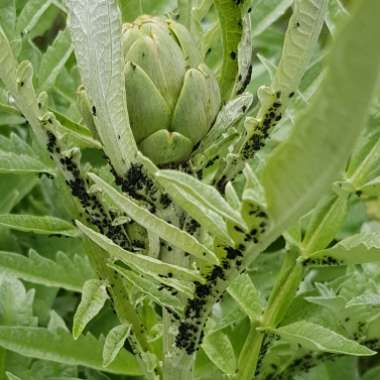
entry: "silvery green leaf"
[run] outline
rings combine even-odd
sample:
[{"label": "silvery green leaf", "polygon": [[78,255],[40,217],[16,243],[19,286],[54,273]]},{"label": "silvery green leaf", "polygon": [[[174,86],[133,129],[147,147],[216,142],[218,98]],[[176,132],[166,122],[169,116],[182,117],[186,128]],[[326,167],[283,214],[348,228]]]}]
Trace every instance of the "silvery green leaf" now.
[{"label": "silvery green leaf", "polygon": [[173,184],[169,181],[162,178],[159,181],[177,204],[184,210],[194,219],[207,231],[212,235],[218,237],[227,242],[233,243],[232,242],[227,230],[226,224],[221,216],[212,209],[207,207],[204,203],[190,193],[184,191],[178,186]]},{"label": "silvery green leaf", "polygon": [[52,287],[57,287],[79,292],[82,288],[84,281],[91,278],[96,277],[87,258],[76,255],[70,259],[63,251],[56,254],[55,260],[44,257],[40,255],[34,250],[30,250],[28,256],[12,252],[0,251],[0,273],[10,274],[29,282]]},{"label": "silvery green leaf", "polygon": [[128,1],[118,0],[119,6],[121,11],[122,17],[123,22],[133,22],[136,18],[144,13],[143,6],[143,0],[130,0]]},{"label": "silvery green leaf", "polygon": [[251,320],[258,320],[260,317],[263,310],[263,306],[260,297],[256,288],[248,274],[242,274],[235,279],[228,288],[228,292],[234,299]]},{"label": "silvery green leaf", "polygon": [[218,331],[206,336],[202,344],[202,348],[210,360],[224,373],[230,376],[236,373],[237,367],[237,362],[232,344],[227,335],[225,335],[222,331]]},{"label": "silvery green leaf", "polygon": [[240,200],[238,196],[234,187],[231,182],[228,182],[225,189],[225,196],[227,201],[231,207],[237,210],[240,210],[241,206]]},{"label": "silvery green leaf", "polygon": [[18,15],[16,29],[17,33],[25,35],[31,31],[36,25],[45,12],[51,5],[51,0],[28,0],[22,10],[20,14]]},{"label": "silvery green leaf", "polygon": [[172,170],[160,170],[156,175],[159,182],[163,179],[163,184],[165,187],[165,183],[172,183],[182,190],[181,193],[190,193],[207,207],[211,209],[222,217],[245,228],[245,224],[240,215],[238,210],[234,210],[214,187],[203,183],[194,177],[184,173]]},{"label": "silvery green leaf", "polygon": [[376,352],[371,350],[366,347],[335,332],[320,325],[305,321],[300,321],[273,330],[276,334],[280,335],[280,337],[289,342],[299,344],[307,349],[333,353],[358,356],[370,356],[376,354]]},{"label": "silvery green leaf", "polygon": [[198,281],[204,281],[203,277],[196,272],[191,270],[174,265],[168,264],[154,258],[140,254],[127,251],[118,246],[105,236],[100,234],[85,226],[78,221],[77,222],[78,228],[91,240],[97,245],[102,248],[117,260],[119,260],[128,265],[133,265],[135,269],[139,270],[143,273],[146,272],[149,274],[158,274],[169,277],[177,277],[180,279],[191,281],[197,280]]},{"label": "silvery green leaf", "polygon": [[9,105],[0,103],[0,125],[9,125],[9,126],[21,124],[25,122],[25,120],[17,109]]},{"label": "silvery green leaf", "polygon": [[24,215],[20,214],[4,214],[0,216],[0,225],[8,228],[20,231],[27,232],[32,232],[38,234],[47,235],[56,234],[71,237],[77,237],[78,233],[77,229],[70,223],[64,220],[55,217],[47,216]]},{"label": "silvery green leaf", "polygon": [[93,174],[89,174],[90,177],[95,183],[111,200],[117,207],[148,230],[151,230],[165,240],[177,247],[193,255],[198,258],[205,260],[211,263],[217,263],[218,260],[213,252],[196,240],[193,236],[166,222],[142,207],[137,205],[135,202],[128,197],[121,194],[100,178]]},{"label": "silvery green leaf", "polygon": [[70,36],[68,29],[63,30],[65,31],[60,31],[55,39],[43,55],[41,61],[37,77],[38,79],[38,86],[39,90],[47,90],[51,88],[54,84],[57,77],[71,55],[73,50],[72,49],[71,41]]},{"label": "silvery green leaf", "polygon": [[380,236],[378,233],[364,232],[349,237],[340,241],[332,247],[317,252],[310,256],[308,260],[312,265],[347,265],[360,264],[379,261],[380,259]]},{"label": "silvery green leaf", "polygon": [[61,330],[52,332],[45,328],[39,327],[0,326],[0,346],[6,349],[27,357],[44,360],[49,360],[60,363],[71,365],[80,365],[91,368],[110,373],[125,375],[137,376],[141,375],[141,370],[134,356],[126,350],[122,350],[110,366],[104,368],[102,364],[102,354],[103,344],[91,335],[81,336],[76,340],[68,333]]},{"label": "silvery green leaf", "polygon": [[283,48],[283,52],[277,70],[275,78],[271,86],[276,91],[280,91],[283,96],[283,103],[287,103],[289,94],[290,94],[298,89],[300,82],[310,62],[312,55],[314,54],[320,32],[324,21],[328,2],[327,0],[295,0],[293,14],[289,21],[288,28],[286,33]]},{"label": "silvery green leaf", "polygon": [[146,294],[158,304],[164,307],[172,309],[175,311],[180,311],[184,309],[184,305],[179,298],[173,295],[158,282],[153,282],[149,279],[117,265],[110,265],[111,268],[115,270],[123,276],[127,281],[133,285],[142,292]]},{"label": "silvery green leaf", "polygon": [[293,0],[259,0],[254,2],[254,5],[252,11],[252,16],[253,36],[256,37],[262,33],[282,16],[292,4]]},{"label": "silvery green leaf", "polygon": [[[281,144],[268,160],[263,171],[263,180],[269,212],[277,223],[281,224],[286,220],[288,225],[307,212],[327,189],[343,168],[358,136],[365,123],[368,108],[371,101],[380,65],[380,53],[370,47],[374,37],[380,30],[380,26],[375,20],[380,13],[380,5],[375,7],[371,6],[365,5],[358,7],[355,15],[338,34],[327,60],[327,71],[317,95],[307,108],[307,114],[303,113],[296,119],[295,126],[287,141]],[[368,38],[368,43],[362,44],[363,38]],[[351,51],[357,51],[354,56]],[[356,59],[358,55],[363,59]]]},{"label": "silvery green leaf", "polygon": [[378,291],[377,293],[371,292],[367,292],[363,294],[353,298],[347,302],[346,307],[347,308],[357,306],[367,306],[365,307],[374,306],[380,306],[380,294]]},{"label": "silvery green leaf", "polygon": [[68,329],[64,320],[58,313],[53,310],[50,310],[50,317],[47,328],[49,329],[47,330],[54,332],[60,330],[60,329],[66,332],[69,332],[69,329]]},{"label": "silvery green leaf", "polygon": [[8,173],[17,175],[21,175],[37,173],[48,173],[52,175],[55,174],[51,167],[42,162],[36,158],[24,154],[20,154],[9,152],[5,152],[0,150],[0,173],[3,174]]},{"label": "silvery green leaf", "polygon": [[0,5],[0,26],[11,42],[14,37],[15,37],[16,18],[16,7],[15,0],[3,0]]},{"label": "silvery green leaf", "polygon": [[137,152],[136,146],[129,123],[126,102],[125,84],[121,44],[121,17],[116,0],[89,0],[83,1],[67,0],[66,4],[68,8],[70,17],[69,28],[72,34],[72,39],[77,60],[83,83],[96,111],[95,123],[98,134],[103,144],[105,152],[110,159],[117,173],[124,174],[129,168],[130,163],[135,161]]},{"label": "silvery green leaf", "polygon": [[73,326],[72,331],[74,339],[78,339],[78,338],[82,333],[87,325],[100,311],[103,307],[108,297],[106,286],[105,282],[97,279],[90,279],[85,282],[82,289],[82,294],[80,303],[77,308],[73,320]]},{"label": "silvery green leaf", "polygon": [[110,330],[105,339],[103,350],[103,367],[107,367],[113,362],[120,351],[123,347],[126,340],[130,332],[131,326],[126,324],[122,324],[114,327]]}]

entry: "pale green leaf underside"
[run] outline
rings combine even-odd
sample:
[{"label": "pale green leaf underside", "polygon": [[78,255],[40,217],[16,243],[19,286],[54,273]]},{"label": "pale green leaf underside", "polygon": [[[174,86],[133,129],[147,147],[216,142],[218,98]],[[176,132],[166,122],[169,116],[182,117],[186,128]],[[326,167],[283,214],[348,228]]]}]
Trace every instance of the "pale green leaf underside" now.
[{"label": "pale green leaf underside", "polygon": [[346,307],[361,306],[380,306],[380,293],[368,292],[366,293],[361,295],[353,298],[346,304]]},{"label": "pale green leaf underside", "polygon": [[73,336],[75,340],[81,335],[85,328],[88,323],[98,314],[103,307],[108,297],[106,289],[106,285],[103,281],[96,279],[90,279],[85,282],[83,286],[82,293],[82,297],[74,316],[73,323]]},{"label": "pale green leaf underside", "polygon": [[320,325],[314,323],[303,321],[301,321],[273,330],[285,340],[294,343],[299,344],[308,349],[326,352],[350,355],[359,356],[368,356],[376,354],[376,352],[369,349],[352,340],[348,339],[341,335]]},{"label": "pale green leaf underside", "polygon": [[142,374],[141,373],[135,357],[124,349],[109,367],[105,368],[102,365],[102,344],[91,336],[82,336],[76,341],[71,335],[60,330],[59,332],[52,332],[44,328],[36,327],[4,326],[0,326],[0,345],[6,349],[28,357],[44,360],[49,360],[69,365],[82,365],[86,367],[117,374],[134,376]]},{"label": "pale green leaf underside", "polygon": [[121,16],[115,0],[87,0],[83,1],[67,0],[66,4],[68,8],[70,17],[69,27],[71,31],[74,48],[83,83],[97,111],[95,122],[98,133],[103,143],[105,151],[119,174],[124,174],[128,169],[130,163],[135,161],[137,150],[129,123],[126,102],[125,85],[123,63],[121,48]]},{"label": "pale green leaf underside", "polygon": [[32,232],[38,234],[47,235],[56,234],[71,237],[77,237],[78,233],[77,229],[71,224],[64,220],[49,216],[22,215],[20,214],[4,214],[0,216],[0,225],[5,227],[19,231],[28,232]]},{"label": "pale green leaf underside", "polygon": [[202,345],[203,350],[211,361],[223,372],[228,375],[233,375],[236,371],[237,367],[237,363],[233,347],[228,337],[223,332],[219,331],[207,336],[206,336]]},{"label": "pale green leaf underside", "polygon": [[228,292],[234,299],[245,313],[249,316],[250,319],[255,320],[259,319],[263,310],[263,307],[257,291],[253,283],[248,274],[242,274],[235,279],[228,288]]},{"label": "pale green leaf underside", "polygon": [[84,283],[87,279],[96,277],[86,257],[75,255],[72,259],[62,252],[57,253],[55,260],[48,259],[31,250],[27,256],[11,252],[0,251],[0,273],[5,273],[13,275],[23,280],[34,283],[47,286],[64,288],[68,290],[80,292]]},{"label": "pale green leaf underside", "polygon": [[96,184],[110,199],[117,207],[148,230],[150,230],[158,235],[163,239],[177,247],[199,258],[214,264],[218,262],[218,260],[213,252],[196,240],[193,236],[166,222],[144,208],[139,206],[128,197],[121,194],[111,186],[94,174],[89,174],[90,177]]},{"label": "pale green leaf underside", "polygon": [[54,174],[53,170],[48,166],[37,159],[30,156],[24,154],[20,154],[9,152],[0,151],[0,173],[3,174],[7,173],[20,175],[24,174],[43,173],[47,173]]},{"label": "pale green leaf underside", "polygon": [[151,257],[136,253],[132,253],[123,249],[101,234],[96,232],[77,221],[77,224],[80,230],[91,240],[97,245],[102,248],[117,260],[119,260],[128,265],[133,265],[138,270],[142,272],[146,272],[149,274],[160,274],[160,275],[177,277],[184,280],[192,281],[196,280],[200,281],[204,281],[201,275],[191,270],[177,266],[165,263]]},{"label": "pale green leaf underside", "polygon": [[107,335],[104,343],[103,352],[103,366],[108,367],[115,359],[120,351],[123,347],[124,343],[128,336],[131,328],[131,326],[126,324],[116,326],[112,329],[110,331]]},{"label": "pale green leaf underside", "polygon": [[265,189],[269,212],[278,224],[293,222],[310,209],[341,171],[363,126],[379,72],[380,50],[375,48],[380,30],[379,18],[380,14],[380,3],[363,1],[355,15],[338,36],[328,58],[328,69],[319,92],[307,109],[296,121],[295,126],[288,140],[279,147],[270,158],[263,171],[263,182]]}]

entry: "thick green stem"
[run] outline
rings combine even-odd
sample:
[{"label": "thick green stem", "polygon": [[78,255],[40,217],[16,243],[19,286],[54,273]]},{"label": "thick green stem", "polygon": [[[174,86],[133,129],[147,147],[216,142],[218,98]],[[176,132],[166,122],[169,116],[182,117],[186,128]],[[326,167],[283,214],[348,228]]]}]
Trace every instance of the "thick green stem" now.
[{"label": "thick green stem", "polygon": [[[303,276],[303,269],[302,264],[296,262],[298,256],[297,252],[288,252],[285,258],[276,283],[274,287],[265,312],[260,324],[263,330],[267,328],[271,329],[275,328],[280,324],[290,305],[293,300]],[[247,337],[239,358],[239,371],[234,380],[250,380],[254,379],[257,366],[259,362],[260,353],[263,349],[263,343],[266,337],[265,331],[258,331],[256,324],[252,323],[249,334]]]},{"label": "thick green stem", "polygon": [[234,380],[250,380],[252,379],[257,367],[257,363],[259,362],[260,353],[265,334],[262,332],[257,331],[257,324],[251,323],[249,334],[246,339],[245,343],[239,357],[239,371]]}]

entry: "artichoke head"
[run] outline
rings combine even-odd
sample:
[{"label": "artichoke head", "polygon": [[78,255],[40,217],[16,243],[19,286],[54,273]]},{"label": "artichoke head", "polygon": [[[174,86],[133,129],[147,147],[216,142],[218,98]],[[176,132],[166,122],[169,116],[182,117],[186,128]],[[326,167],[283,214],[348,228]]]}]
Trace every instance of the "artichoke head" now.
[{"label": "artichoke head", "polygon": [[214,121],[221,105],[221,98],[218,83],[213,73],[202,61],[201,55],[189,31],[182,25],[172,20],[163,20],[159,18],[147,16],[141,16],[132,23],[124,24],[122,41],[125,64],[125,70],[127,105],[131,126],[134,136],[140,150],[156,164],[164,164],[183,161],[187,159],[195,146],[207,133]]}]

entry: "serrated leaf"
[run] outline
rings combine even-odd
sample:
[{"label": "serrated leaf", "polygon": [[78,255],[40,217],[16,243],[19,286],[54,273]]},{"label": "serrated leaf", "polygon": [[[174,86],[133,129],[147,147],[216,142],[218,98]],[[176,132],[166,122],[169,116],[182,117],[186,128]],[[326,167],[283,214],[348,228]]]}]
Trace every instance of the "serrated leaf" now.
[{"label": "serrated leaf", "polygon": [[51,287],[58,287],[73,291],[81,291],[83,284],[87,279],[96,277],[86,257],[76,256],[70,258],[62,252],[58,252],[55,260],[48,259],[40,255],[35,251],[31,250],[28,256],[10,252],[0,251],[0,273],[4,273],[13,275],[26,281]]},{"label": "serrated leaf", "polygon": [[126,340],[130,332],[131,326],[124,324],[116,326],[110,330],[105,339],[103,350],[103,367],[107,367],[113,362],[120,351],[123,347]]},{"label": "serrated leaf", "polygon": [[40,91],[48,90],[53,86],[57,77],[69,58],[72,53],[73,49],[72,50],[70,35],[68,29],[63,30],[65,31],[60,31],[53,42],[48,48],[46,52],[43,54],[39,68],[39,71],[37,76],[38,80],[38,86]]},{"label": "serrated leaf", "polygon": [[260,318],[263,308],[261,300],[257,290],[248,274],[242,274],[235,279],[228,288],[228,292],[238,304],[244,312],[248,315],[251,320],[257,320]]},{"label": "serrated leaf", "polygon": [[304,321],[300,321],[292,324],[275,329],[274,332],[279,335],[285,340],[291,343],[299,344],[307,349],[333,353],[358,356],[369,356],[377,354],[366,347],[335,332],[320,325],[313,323]]},{"label": "serrated leaf", "polygon": [[[289,138],[272,154],[263,171],[263,182],[268,203],[268,210],[279,226],[283,223],[290,224],[306,213],[329,187],[343,168],[365,121],[379,71],[380,63],[380,52],[371,48],[376,43],[374,37],[380,33],[380,26],[377,21],[380,14],[380,3],[372,4],[362,1],[357,8],[354,16],[337,37],[328,57],[328,69],[318,94],[313,99],[306,111],[296,120],[296,124]],[[362,57],[359,61],[356,56]]]},{"label": "serrated leaf", "polygon": [[133,355],[125,350],[122,350],[112,364],[105,369],[102,365],[102,352],[103,344],[90,335],[85,336],[81,336],[78,340],[74,340],[70,334],[62,331],[56,332],[52,332],[44,328],[36,327],[0,326],[0,346],[24,356],[44,360],[49,360],[60,363],[71,365],[80,365],[98,370],[116,374],[136,376],[142,375],[137,362]]},{"label": "serrated leaf", "polygon": [[183,310],[184,305],[179,298],[171,294],[168,290],[163,287],[161,287],[160,283],[154,282],[148,279],[143,278],[141,275],[137,274],[130,270],[128,270],[117,265],[110,265],[110,267],[119,273],[131,284],[154,300],[158,304],[165,307],[179,311]]},{"label": "serrated leaf", "polygon": [[215,365],[218,368],[224,373],[231,376],[236,373],[237,367],[237,363],[234,350],[232,344],[227,336],[222,331],[218,331],[214,333],[205,337],[202,347],[204,351],[208,357]]},{"label": "serrated leaf", "polygon": [[149,274],[158,274],[169,277],[177,277],[186,281],[204,281],[202,276],[196,272],[188,269],[166,263],[148,256],[144,256],[144,255],[127,251],[118,246],[105,236],[100,234],[85,226],[78,221],[77,222],[78,228],[92,241],[97,245],[102,248],[112,256],[117,259],[128,265],[133,265],[134,268],[144,273],[145,271]]},{"label": "serrated leaf", "polygon": [[94,174],[89,174],[90,177],[95,183],[110,199],[112,203],[129,216],[148,230],[150,230],[158,235],[163,239],[175,246],[199,258],[214,264],[219,262],[218,260],[213,252],[197,241],[194,237],[187,233],[172,225],[167,223],[163,220],[142,207],[138,206],[135,202],[126,196],[122,195],[111,186]]},{"label": "serrated leaf", "polygon": [[368,292],[366,293],[358,296],[351,299],[346,305],[347,308],[355,306],[380,306],[380,293]]},{"label": "serrated leaf", "polygon": [[117,173],[124,175],[129,168],[130,163],[136,161],[137,147],[129,123],[126,101],[124,70],[121,47],[121,17],[116,0],[89,0],[83,1],[67,0],[66,4],[70,15],[69,24],[79,69],[84,86],[96,110],[95,124],[99,136],[104,146],[105,152],[110,159]]},{"label": "serrated leaf", "polygon": [[188,175],[188,174],[173,170],[160,170],[156,175],[159,181],[164,178],[163,186],[166,183],[171,183],[177,185],[182,190],[181,193],[189,193],[195,197],[205,205],[224,218],[243,227],[246,227],[238,211],[233,209],[225,200],[217,190],[212,186],[203,183],[192,176]]},{"label": "serrated leaf", "polygon": [[364,232],[349,237],[340,241],[332,247],[317,252],[312,255],[308,259],[310,263],[318,265],[352,265],[380,261],[380,236],[378,233]]},{"label": "serrated leaf", "polygon": [[74,339],[78,339],[84,330],[87,325],[100,311],[103,307],[108,297],[106,289],[106,285],[103,281],[95,279],[90,279],[85,282],[83,286],[81,300],[75,313],[73,321],[73,335]]},{"label": "serrated leaf", "polygon": [[66,221],[61,219],[49,216],[21,215],[23,214],[4,214],[0,216],[0,225],[5,227],[19,231],[28,232],[32,232],[38,234],[46,235],[50,235],[54,234],[71,237],[78,237],[78,231],[73,225]]}]

